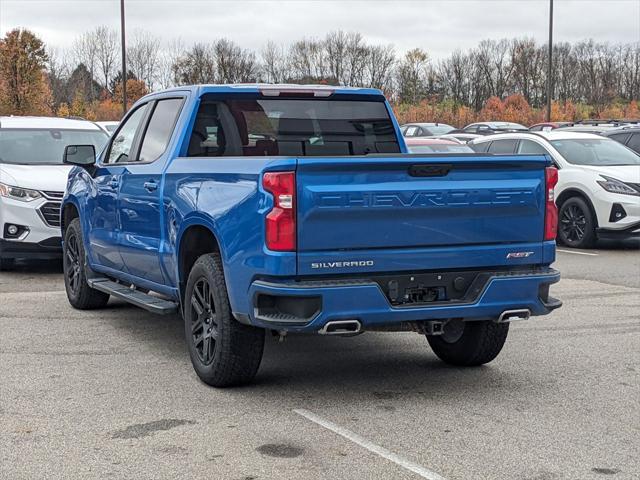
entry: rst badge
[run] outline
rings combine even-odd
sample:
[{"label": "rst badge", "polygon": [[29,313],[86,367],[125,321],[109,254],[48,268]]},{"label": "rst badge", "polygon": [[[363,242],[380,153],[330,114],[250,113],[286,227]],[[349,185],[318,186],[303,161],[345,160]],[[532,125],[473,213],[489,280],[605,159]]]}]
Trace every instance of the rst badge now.
[{"label": "rst badge", "polygon": [[506,258],[509,259],[514,259],[527,258],[534,254],[535,253],[531,251],[528,251],[524,252],[511,252],[507,254]]}]

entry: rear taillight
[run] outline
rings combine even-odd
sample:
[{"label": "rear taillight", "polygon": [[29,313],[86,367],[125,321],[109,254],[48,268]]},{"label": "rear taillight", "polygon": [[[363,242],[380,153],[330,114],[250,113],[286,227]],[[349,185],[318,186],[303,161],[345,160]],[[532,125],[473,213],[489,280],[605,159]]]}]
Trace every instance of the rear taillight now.
[{"label": "rear taillight", "polygon": [[266,216],[265,231],[266,247],[271,250],[278,251],[295,251],[296,247],[296,195],[295,172],[268,172],[263,175],[263,188],[274,196],[274,205],[272,209]]},{"label": "rear taillight", "polygon": [[555,201],[554,189],[558,182],[558,170],[554,167],[547,167],[545,171],[546,198],[545,219],[545,223],[544,240],[555,240],[557,235],[558,221],[558,210]]}]

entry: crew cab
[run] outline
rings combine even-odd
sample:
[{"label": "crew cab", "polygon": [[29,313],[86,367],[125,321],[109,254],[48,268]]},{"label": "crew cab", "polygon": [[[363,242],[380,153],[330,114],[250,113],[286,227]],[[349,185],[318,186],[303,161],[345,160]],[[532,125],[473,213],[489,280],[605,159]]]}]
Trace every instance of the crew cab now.
[{"label": "crew cab", "polygon": [[558,172],[544,155],[496,156],[485,154],[409,154],[389,104],[379,90],[341,87],[273,85],[199,86],[177,88],[145,96],[132,107],[96,161],[92,146],[68,146],[64,161],[77,166],[70,173],[62,210],[65,286],[71,306],[80,309],[105,307],[111,295],[158,314],[182,313],[187,346],[195,371],[206,384],[221,387],[252,381],[260,365],[266,330],[281,336],[298,332],[353,336],[366,330],[413,331],[424,334],[436,355],[449,364],[471,366],[493,361],[505,343],[510,321],[548,313],[562,303],[549,295],[549,286],[559,280],[559,272],[549,267],[555,260],[556,209],[552,195]]}]

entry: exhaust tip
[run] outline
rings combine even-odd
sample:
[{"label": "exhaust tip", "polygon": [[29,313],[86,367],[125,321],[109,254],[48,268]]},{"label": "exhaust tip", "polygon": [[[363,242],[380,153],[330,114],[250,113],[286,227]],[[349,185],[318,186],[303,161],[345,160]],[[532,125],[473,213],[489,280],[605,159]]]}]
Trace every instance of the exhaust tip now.
[{"label": "exhaust tip", "polygon": [[362,326],[359,320],[340,320],[338,321],[331,321],[326,323],[318,332],[319,334],[324,335],[354,335],[358,334],[362,332]]},{"label": "exhaust tip", "polygon": [[514,321],[527,320],[530,318],[531,314],[530,310],[526,309],[518,309],[514,310],[507,310],[501,313],[495,323],[506,323]]}]

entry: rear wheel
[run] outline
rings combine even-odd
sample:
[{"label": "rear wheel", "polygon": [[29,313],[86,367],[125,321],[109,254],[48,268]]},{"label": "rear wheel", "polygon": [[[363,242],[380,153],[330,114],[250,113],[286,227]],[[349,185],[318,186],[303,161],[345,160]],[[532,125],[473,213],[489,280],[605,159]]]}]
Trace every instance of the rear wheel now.
[{"label": "rear wheel", "polygon": [[442,335],[428,335],[427,340],[435,354],[446,363],[457,366],[477,366],[488,363],[498,356],[506,340],[509,328],[509,323],[496,323],[492,321],[472,321],[466,322],[456,319],[445,323]]},{"label": "rear wheel", "polygon": [[577,248],[589,248],[595,243],[596,237],[594,217],[587,203],[581,197],[571,197],[560,206],[559,216],[558,237],[561,243],[567,246]]},{"label": "rear wheel", "polygon": [[199,378],[206,383],[215,387],[224,387],[250,383],[257,373],[262,357],[264,345],[265,330],[239,323],[232,315],[227,293],[222,264],[219,255],[207,254],[198,258],[190,272],[185,292],[184,313],[185,335],[192,364]]},{"label": "rear wheel", "polygon": [[105,306],[109,299],[109,295],[91,288],[86,281],[86,272],[85,270],[86,258],[79,219],[75,218],[68,226],[65,232],[65,238],[63,246],[63,269],[65,288],[69,302],[75,308],[83,310],[94,309],[100,308]]}]

